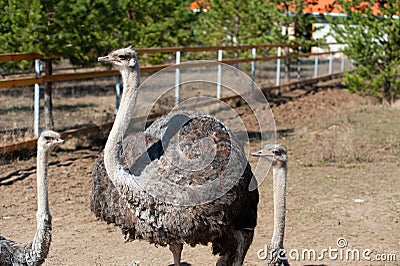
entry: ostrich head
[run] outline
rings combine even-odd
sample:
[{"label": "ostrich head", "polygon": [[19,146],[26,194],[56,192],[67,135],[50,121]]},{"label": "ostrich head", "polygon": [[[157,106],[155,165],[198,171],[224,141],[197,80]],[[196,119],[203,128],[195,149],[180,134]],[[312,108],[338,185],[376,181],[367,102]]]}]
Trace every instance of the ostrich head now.
[{"label": "ostrich head", "polygon": [[113,64],[119,68],[121,69],[132,68],[136,66],[137,62],[137,58],[136,53],[132,48],[130,45],[129,47],[116,50],[103,57],[98,57],[98,61],[103,62],[108,62]]},{"label": "ostrich head", "polygon": [[284,146],[283,146],[279,144],[267,144],[263,146],[261,150],[254,152],[250,154],[254,156],[264,157],[272,161],[272,165],[282,165],[286,164],[287,158],[287,152]]},{"label": "ostrich head", "polygon": [[60,137],[60,134],[54,131],[48,130],[42,132],[38,140],[38,147],[44,148],[45,150],[49,150],[53,147],[64,142]]}]

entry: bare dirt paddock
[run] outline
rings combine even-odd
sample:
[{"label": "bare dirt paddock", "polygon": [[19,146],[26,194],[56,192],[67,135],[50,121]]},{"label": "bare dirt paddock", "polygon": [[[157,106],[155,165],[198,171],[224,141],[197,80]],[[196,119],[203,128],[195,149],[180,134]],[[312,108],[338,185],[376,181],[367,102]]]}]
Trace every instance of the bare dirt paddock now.
[{"label": "bare dirt paddock", "polygon": [[[287,195],[287,224],[285,234],[285,245],[291,265],[400,265],[400,108],[376,106],[364,98],[358,97],[334,86],[309,94],[273,108],[279,134],[278,141],[286,145],[289,151]],[[119,229],[96,219],[90,211],[89,204],[91,189],[91,171],[101,147],[86,147],[74,151],[60,150],[54,152],[50,160],[49,179],[50,206],[53,218],[53,241],[45,265],[128,265],[138,262],[142,265],[168,265],[173,262],[172,255],[167,248],[157,247],[138,241],[126,243]],[[35,229],[36,193],[35,185],[35,158],[11,162],[0,166],[0,235],[21,242],[32,240]],[[245,265],[267,265],[256,254],[269,243],[272,233],[272,186],[271,175],[266,179],[260,186],[259,218],[254,240],[245,260]],[[198,246],[194,248],[185,246],[182,261],[192,265],[214,265],[217,258],[211,255],[211,247]],[[246,107],[240,107],[236,110],[246,119]],[[250,158],[250,164],[255,164],[254,158]],[[255,146],[257,139],[251,144]]]}]

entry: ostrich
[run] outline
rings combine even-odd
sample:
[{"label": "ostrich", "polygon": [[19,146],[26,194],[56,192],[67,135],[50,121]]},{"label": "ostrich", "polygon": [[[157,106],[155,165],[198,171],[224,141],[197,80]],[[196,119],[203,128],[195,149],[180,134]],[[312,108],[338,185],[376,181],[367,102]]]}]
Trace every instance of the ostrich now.
[{"label": "ostrich", "polygon": [[285,147],[279,144],[265,144],[261,150],[252,153],[253,156],[257,156],[264,157],[272,161],[273,179],[274,205],[274,226],[272,239],[268,250],[271,258],[270,265],[282,265],[287,266],[289,265],[285,256],[285,253],[283,245],[285,224],[286,204],[286,184],[287,162],[287,153]]},{"label": "ostrich", "polygon": [[48,159],[50,151],[54,146],[63,143],[63,141],[60,137],[59,133],[49,130],[41,133],[37,143],[37,181],[38,207],[36,216],[37,222],[37,227],[35,235],[32,242],[28,243],[17,243],[0,236],[0,265],[40,265],[45,261],[50,247],[52,226],[51,222],[52,218],[49,210],[48,195],[48,179],[47,175],[48,171]]},{"label": "ostrich", "polygon": [[[144,240],[159,246],[168,246],[173,255],[175,265],[181,265],[181,254],[184,243],[193,246],[199,244],[206,245],[211,242],[213,254],[220,256],[216,265],[242,265],[248,249],[253,239],[257,218],[258,190],[249,191],[248,187],[253,176],[250,166],[238,141],[224,125],[213,117],[191,111],[177,111],[160,118],[144,131],[123,139],[135,104],[139,83],[139,67],[135,51],[128,47],[111,52],[108,56],[99,57],[99,61],[112,63],[118,67],[122,75],[124,88],[120,106],[104,150],[100,155],[92,173],[93,187],[92,185],[91,209],[97,217],[109,223],[114,223],[121,228],[126,240],[131,241],[136,239]],[[212,189],[197,194],[188,188],[203,184],[218,178],[224,179],[223,174],[227,167],[230,155],[236,158],[237,167],[243,167],[231,188],[222,196],[193,205],[170,202],[163,199],[162,195],[175,195],[178,197],[197,198],[213,192]],[[208,145],[215,153],[209,164],[201,171],[193,171],[174,165],[170,158],[176,158],[177,154],[184,158],[196,159],[199,155],[196,151],[203,145]],[[181,190],[166,188],[163,184],[170,181],[180,185]],[[212,146],[206,143],[209,139],[213,140]],[[159,192],[156,197],[153,192]]]}]

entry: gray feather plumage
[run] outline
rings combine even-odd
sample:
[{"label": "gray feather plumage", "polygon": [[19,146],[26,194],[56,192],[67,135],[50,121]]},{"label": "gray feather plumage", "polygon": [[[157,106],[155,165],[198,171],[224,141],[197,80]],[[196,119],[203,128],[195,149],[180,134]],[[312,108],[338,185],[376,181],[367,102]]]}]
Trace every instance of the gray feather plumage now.
[{"label": "gray feather plumage", "polygon": [[37,225],[36,232],[32,241],[28,243],[18,243],[0,236],[0,266],[34,266],[43,264],[48,254],[50,247],[52,232],[52,216],[51,216],[48,204],[48,187],[47,182],[48,162],[49,152],[53,146],[63,143],[59,133],[49,130],[47,130],[42,132],[38,140],[37,148],[37,184],[38,210],[36,216]]},{"label": "gray feather plumage", "polygon": [[50,214],[41,218],[42,222],[39,223],[37,231],[33,241],[28,243],[18,243],[0,236],[0,266],[6,266],[10,265],[15,266],[34,266],[43,264],[48,253],[50,247],[51,239],[51,231],[52,227]]},{"label": "gray feather plumage", "polygon": [[[184,186],[194,183],[202,184],[213,178],[218,179],[220,172],[224,171],[231,154],[237,156],[244,165],[242,176],[237,178],[233,187],[225,195],[212,201],[195,206],[176,206],[155,198],[148,193],[132,194],[128,191],[122,197],[107,176],[103,160],[103,153],[100,154],[93,171],[92,177],[93,181],[91,201],[91,208],[97,217],[109,223],[113,223],[120,227],[127,240],[143,239],[155,244],[163,246],[178,243],[186,243],[190,245],[213,243],[213,253],[222,255],[227,254],[232,254],[236,248],[232,235],[235,230],[245,228],[250,229],[256,226],[257,214],[258,194],[257,190],[250,192],[248,186],[253,176],[251,169],[240,145],[235,138],[231,138],[229,130],[220,122],[214,118],[200,113],[188,111],[181,111],[177,113],[172,113],[159,119],[143,132],[126,137],[122,144],[123,148],[121,159],[127,171],[138,174],[142,171],[147,171],[149,164],[157,168],[163,173],[163,178],[173,178],[172,182],[177,182]],[[213,134],[218,145],[216,159],[205,170],[202,175],[176,169],[163,159],[163,155],[173,156],[168,149],[169,142],[176,138],[176,132],[169,127],[175,118],[178,122],[180,142],[186,142],[190,146],[195,138],[202,138],[207,134]],[[182,174],[182,178],[176,179],[177,173]],[[181,197],[183,193],[175,191]],[[147,162],[140,158],[148,158]],[[181,128],[183,120],[185,125]]]},{"label": "gray feather plumage", "polygon": [[254,176],[240,144],[230,131],[217,119],[200,113],[184,111],[177,111],[157,120],[145,131],[126,137],[121,146],[120,142],[126,132],[137,99],[140,71],[136,53],[131,46],[113,51],[106,56],[97,58],[100,62],[111,63],[120,69],[124,85],[124,89],[119,110],[105,147],[105,153],[100,154],[92,175],[93,181],[91,203],[91,208],[95,215],[109,223],[114,223],[121,228],[127,240],[142,239],[154,244],[163,246],[168,245],[174,257],[175,266],[181,265],[180,260],[183,243],[192,245],[212,243],[213,253],[221,255],[217,265],[241,265],[252,241],[257,218],[258,190],[249,191],[249,185]]}]

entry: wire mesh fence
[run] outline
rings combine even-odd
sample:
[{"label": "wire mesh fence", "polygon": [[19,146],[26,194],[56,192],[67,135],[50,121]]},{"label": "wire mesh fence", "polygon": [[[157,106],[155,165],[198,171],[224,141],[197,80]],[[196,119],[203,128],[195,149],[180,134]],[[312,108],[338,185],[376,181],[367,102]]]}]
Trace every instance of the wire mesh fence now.
[{"label": "wire mesh fence", "polygon": [[[117,78],[112,76],[69,81],[58,81],[52,83],[53,93],[53,107],[54,129],[61,132],[71,129],[80,129],[112,122],[116,111],[116,90]],[[263,89],[274,85],[306,79],[351,69],[351,62],[340,53],[330,55],[318,56],[317,64],[314,56],[298,58],[265,61],[251,62],[240,63],[233,65],[254,79],[255,83]],[[30,86],[21,86],[0,89],[0,146],[35,138],[34,129],[34,85]],[[42,85],[40,91],[40,129],[44,128],[43,101],[43,92],[44,86]],[[159,106],[174,104],[166,101],[175,101],[173,93],[161,101]],[[188,93],[194,93],[198,95],[200,91],[180,91],[188,98]],[[152,73],[143,73],[141,78],[143,82]],[[72,69],[59,71],[77,71]],[[217,97],[217,90],[213,96]],[[184,85],[181,90],[186,90]],[[228,92],[222,90],[223,94]],[[229,95],[219,95],[223,97]],[[160,111],[164,110],[160,107]]]},{"label": "wire mesh fence", "polygon": [[0,144],[11,143],[32,138],[33,134],[33,107],[34,105],[33,88],[17,87],[19,88],[13,88],[0,90],[0,131],[1,139]]}]

